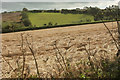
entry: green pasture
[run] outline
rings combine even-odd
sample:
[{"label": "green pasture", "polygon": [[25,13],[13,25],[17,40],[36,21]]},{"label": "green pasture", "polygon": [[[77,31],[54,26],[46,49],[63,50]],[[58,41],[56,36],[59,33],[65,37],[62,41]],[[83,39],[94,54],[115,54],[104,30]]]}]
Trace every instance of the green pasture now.
[{"label": "green pasture", "polygon": [[80,14],[68,14],[54,13],[28,13],[28,16],[33,26],[41,27],[45,25],[46,23],[46,27],[50,21],[52,24],[52,25],[56,25],[57,22],[57,26],[58,25],[73,24],[84,23],[89,21],[90,22],[94,21],[94,17],[90,15]]}]

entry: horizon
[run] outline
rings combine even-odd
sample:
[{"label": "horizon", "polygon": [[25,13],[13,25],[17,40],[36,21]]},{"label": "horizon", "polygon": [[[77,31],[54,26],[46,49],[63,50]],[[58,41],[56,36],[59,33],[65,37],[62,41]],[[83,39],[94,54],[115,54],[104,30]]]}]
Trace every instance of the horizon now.
[{"label": "horizon", "polygon": [[29,10],[51,10],[55,9],[59,10],[64,9],[74,9],[78,8],[83,9],[85,7],[91,7],[89,6],[93,7],[97,7],[101,9],[105,9],[105,8],[110,6],[115,4],[109,3],[110,4],[105,4],[102,2],[2,2],[2,11],[1,9],[0,13],[7,11],[5,12],[17,11],[21,11],[24,7],[28,9]]}]

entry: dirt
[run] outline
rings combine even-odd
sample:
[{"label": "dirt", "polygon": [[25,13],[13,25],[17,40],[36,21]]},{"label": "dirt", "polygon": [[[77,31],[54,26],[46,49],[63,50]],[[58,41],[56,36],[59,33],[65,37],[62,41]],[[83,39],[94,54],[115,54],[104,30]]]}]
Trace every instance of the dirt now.
[{"label": "dirt", "polygon": [[[68,59],[71,64],[75,64],[81,61],[86,59],[87,54],[84,48],[84,45],[86,45],[86,48],[89,49],[89,41],[90,43],[90,50],[91,52],[95,52],[96,50],[96,54],[95,57],[99,58],[100,55],[104,55],[101,53],[105,53],[106,55],[105,57],[109,56],[110,59],[112,59],[115,55],[117,51],[116,47],[110,35],[107,30],[102,23],[97,23],[99,24],[93,24],[83,25],[73,26],[58,28],[49,29],[37,30],[26,31],[22,32],[8,33],[2,34],[2,54],[5,58],[15,70],[17,67],[16,61],[19,61],[19,65],[21,63],[22,65],[22,60],[21,41],[21,33],[24,33],[28,38],[28,42],[29,42],[34,45],[33,46],[32,50],[33,49],[38,63],[40,74],[46,74],[49,72],[54,73],[56,68],[56,63],[57,63],[55,54],[58,52],[54,46],[55,41],[58,48],[63,56]],[[30,68],[29,69],[30,74],[36,74],[36,70],[34,60],[32,54],[28,48],[24,38],[24,45],[26,61],[26,65]],[[3,70],[2,68],[3,73],[3,77],[11,77],[12,72],[10,73],[6,73],[11,71],[11,69],[5,61],[3,58]],[[112,25],[112,22],[105,23],[111,31],[115,37],[117,37],[116,28],[117,25],[115,21]],[[27,34],[31,35],[32,37],[30,38]],[[66,50],[66,54],[65,52]]]},{"label": "dirt", "polygon": [[21,17],[20,14],[21,16],[21,12],[16,12],[14,13],[6,13],[2,14],[2,21],[5,22],[20,22],[21,20],[20,21]]}]

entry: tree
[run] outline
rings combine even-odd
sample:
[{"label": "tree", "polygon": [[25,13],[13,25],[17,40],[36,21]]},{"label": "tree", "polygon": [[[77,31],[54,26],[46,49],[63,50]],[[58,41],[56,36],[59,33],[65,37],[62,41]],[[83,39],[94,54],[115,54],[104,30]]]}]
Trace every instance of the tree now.
[{"label": "tree", "polygon": [[95,22],[96,21],[101,20],[104,18],[104,13],[101,9],[94,17]]},{"label": "tree", "polygon": [[27,12],[29,10],[27,8],[23,8],[23,11]]},{"label": "tree", "polygon": [[28,18],[28,16],[26,12],[22,12],[21,17],[22,15],[22,19]]},{"label": "tree", "polygon": [[21,17],[22,15],[22,21],[25,26],[29,26],[32,25],[28,17],[27,12],[22,12]]},{"label": "tree", "polygon": [[86,8],[88,13],[89,14],[90,14],[94,16],[100,11],[100,9],[96,7],[88,7]]},{"label": "tree", "polygon": [[29,19],[27,18],[25,19],[23,19],[23,24],[26,26],[28,26],[32,25]]}]

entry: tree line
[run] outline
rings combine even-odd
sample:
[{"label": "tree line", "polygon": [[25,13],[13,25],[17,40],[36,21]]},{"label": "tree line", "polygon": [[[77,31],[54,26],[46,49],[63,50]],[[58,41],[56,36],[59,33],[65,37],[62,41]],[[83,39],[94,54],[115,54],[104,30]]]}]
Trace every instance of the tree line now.
[{"label": "tree line", "polygon": [[120,15],[119,17],[120,13],[120,11],[118,6],[114,5],[110,6],[105,8],[106,9],[101,9],[97,7],[90,7],[92,6],[88,7],[84,7],[83,9],[78,8],[74,9],[67,9],[55,10],[57,9],[51,10],[28,10],[28,12],[37,13],[47,12],[50,13],[55,13],[70,14],[85,14],[94,16],[94,20],[97,21],[102,20],[100,19],[107,20],[113,20],[117,18],[118,19],[120,19]]},{"label": "tree line", "polygon": [[23,8],[23,10],[21,14],[22,17],[21,20],[25,27],[26,26],[31,26],[32,25],[28,17],[28,14],[26,13],[27,9],[25,8]]}]

